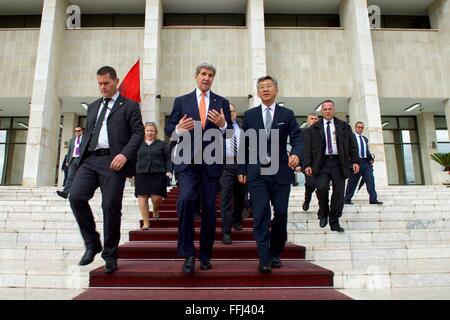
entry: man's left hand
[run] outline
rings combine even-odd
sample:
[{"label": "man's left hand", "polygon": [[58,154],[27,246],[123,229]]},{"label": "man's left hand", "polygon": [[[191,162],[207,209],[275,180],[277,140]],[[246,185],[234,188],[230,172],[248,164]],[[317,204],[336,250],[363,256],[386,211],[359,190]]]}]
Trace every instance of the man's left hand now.
[{"label": "man's left hand", "polygon": [[122,154],[118,154],[112,161],[110,167],[111,169],[116,171],[120,171],[127,161],[127,158]]},{"label": "man's left hand", "polygon": [[208,115],[208,120],[214,123],[217,127],[222,128],[226,125],[225,116],[223,112],[223,110],[221,107],[220,113],[216,110],[213,109],[209,110]]},{"label": "man's left hand", "polygon": [[297,167],[299,163],[299,157],[296,155],[290,155],[289,158],[288,166],[291,168],[295,169],[295,167]]},{"label": "man's left hand", "polygon": [[353,164],[353,173],[356,174],[359,172],[360,168],[361,167],[357,164]]}]

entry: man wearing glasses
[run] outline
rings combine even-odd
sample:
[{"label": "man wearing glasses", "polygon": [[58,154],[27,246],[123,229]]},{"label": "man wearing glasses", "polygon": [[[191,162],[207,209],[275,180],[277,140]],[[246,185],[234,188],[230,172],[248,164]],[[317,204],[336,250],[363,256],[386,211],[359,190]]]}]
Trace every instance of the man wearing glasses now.
[{"label": "man wearing glasses", "polygon": [[66,182],[62,191],[57,190],[56,192],[61,198],[67,199],[77,168],[78,161],[80,154],[80,147],[83,136],[83,129],[80,127],[76,127],[74,131],[75,133],[75,137],[71,139],[69,143],[68,152],[65,158],[67,160],[66,165],[68,168],[68,173]]}]

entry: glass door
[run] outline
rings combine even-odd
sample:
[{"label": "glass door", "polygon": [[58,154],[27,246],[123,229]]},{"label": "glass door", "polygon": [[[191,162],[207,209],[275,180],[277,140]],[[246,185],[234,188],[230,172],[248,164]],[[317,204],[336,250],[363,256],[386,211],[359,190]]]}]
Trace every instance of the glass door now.
[{"label": "glass door", "polygon": [[415,117],[382,117],[383,129],[383,136],[385,149],[388,178],[389,185],[419,185],[423,184],[423,175],[420,151],[420,147]]}]

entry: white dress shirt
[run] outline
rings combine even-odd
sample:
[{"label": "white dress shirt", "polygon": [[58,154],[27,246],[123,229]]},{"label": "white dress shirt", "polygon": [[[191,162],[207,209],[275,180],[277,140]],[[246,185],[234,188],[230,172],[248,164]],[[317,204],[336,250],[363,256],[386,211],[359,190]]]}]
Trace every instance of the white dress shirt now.
[{"label": "white dress shirt", "polygon": [[[205,91],[205,98],[204,96],[206,108],[206,121],[208,121],[208,117],[207,117],[209,110],[210,100],[210,96],[211,92],[209,89],[206,93]],[[202,92],[200,89],[196,88],[195,93],[196,91],[197,104],[199,112],[200,114],[200,104],[202,96]],[[227,127],[227,123],[225,118],[225,123],[223,127],[221,128],[220,128],[223,133],[226,129]],[[179,137],[181,134],[181,132],[176,127],[175,132]]]},{"label": "white dress shirt", "polygon": [[[240,134],[241,130],[236,122],[235,121],[232,125],[233,129],[235,132],[234,134],[236,135],[236,146],[237,150],[239,150],[240,142]],[[232,138],[228,139],[226,139],[226,157],[230,157],[230,158],[235,156],[233,152],[231,144],[232,140]]]},{"label": "white dress shirt", "polygon": [[[111,99],[109,102],[107,107],[108,109],[106,112],[104,120],[99,134],[98,143],[95,149],[109,148],[108,133],[107,123],[107,119],[109,115],[111,110],[119,96],[119,91],[117,91],[115,95],[111,97]],[[102,101],[101,105],[98,112],[97,117],[99,116],[104,106],[104,102]]]},{"label": "white dress shirt", "polygon": [[[363,136],[358,134],[357,133],[353,133],[355,134],[358,145],[358,153],[360,158],[367,158],[367,153],[368,147],[367,149],[367,144]],[[359,139],[360,135],[362,138],[362,140],[364,147],[365,154],[363,155],[361,154],[362,150],[360,138]]]},{"label": "white dress shirt", "polygon": [[266,119],[267,113],[266,109],[269,108],[270,108],[270,112],[272,119],[272,124],[273,124],[275,108],[276,107],[276,103],[274,102],[272,105],[268,106],[267,106],[263,103],[261,103],[261,106],[262,114],[264,127],[266,124]]},{"label": "white dress shirt", "polygon": [[330,127],[332,143],[332,153],[333,155],[337,155],[338,153],[338,151],[336,139],[336,131],[334,123],[334,118],[330,120],[326,120],[324,117],[323,121],[325,137],[326,146],[325,147],[325,155],[329,155],[328,148],[327,149],[328,144],[327,131],[327,122],[330,121]]},{"label": "white dress shirt", "polygon": [[77,143],[77,138],[79,137],[75,137],[74,143],[73,154],[72,152],[72,157],[77,158],[80,156],[78,155],[76,155],[77,146],[79,148],[81,144],[82,138],[82,134],[79,138],[79,143]]}]

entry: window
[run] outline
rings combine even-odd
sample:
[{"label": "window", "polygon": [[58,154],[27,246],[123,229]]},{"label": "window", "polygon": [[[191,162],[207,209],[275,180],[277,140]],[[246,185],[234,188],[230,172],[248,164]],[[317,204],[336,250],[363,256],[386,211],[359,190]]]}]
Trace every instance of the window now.
[{"label": "window", "polygon": [[265,14],[265,26],[268,27],[326,27],[331,28],[336,27],[340,27],[340,20],[338,14]]},{"label": "window", "polygon": [[438,152],[442,153],[446,153],[450,152],[450,143],[449,134],[446,122],[446,118],[442,116],[435,116],[436,137],[437,139],[437,148]]},{"label": "window", "polygon": [[206,13],[208,14],[197,13],[189,14],[189,15],[182,13],[168,13],[163,15],[163,26],[246,26],[246,14],[226,13]]},{"label": "window", "polygon": [[41,15],[0,15],[0,28],[39,28],[41,23]]},{"label": "window", "polygon": [[81,14],[81,27],[141,27],[145,26],[145,14]]},{"label": "window", "polygon": [[0,119],[0,185],[20,185],[22,182],[26,144],[28,129],[28,118],[24,117],[4,117]]},{"label": "window", "polygon": [[416,29],[431,29],[430,21],[428,16],[413,16],[391,15],[381,15],[381,28],[393,28]]}]

